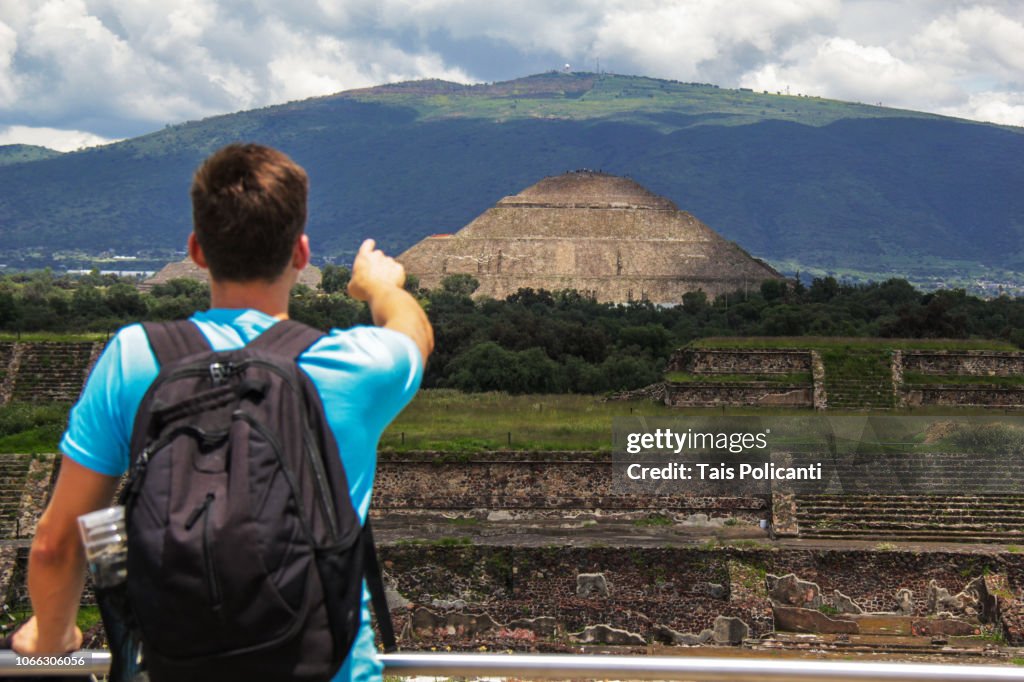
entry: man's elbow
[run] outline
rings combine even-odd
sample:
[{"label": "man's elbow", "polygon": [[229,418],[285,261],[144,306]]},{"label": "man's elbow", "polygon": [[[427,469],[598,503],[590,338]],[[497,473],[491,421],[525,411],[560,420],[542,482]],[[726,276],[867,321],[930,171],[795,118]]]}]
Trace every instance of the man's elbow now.
[{"label": "man's elbow", "polygon": [[74,533],[74,529],[63,529],[50,522],[44,515],[37,526],[36,533],[31,546],[29,564],[54,566],[64,564],[72,560],[80,551],[77,537]]},{"label": "man's elbow", "polygon": [[405,334],[414,342],[420,351],[424,365],[434,348],[434,334],[433,329],[424,311],[417,305],[415,309],[411,309],[408,314],[396,316],[387,322],[383,327]]}]

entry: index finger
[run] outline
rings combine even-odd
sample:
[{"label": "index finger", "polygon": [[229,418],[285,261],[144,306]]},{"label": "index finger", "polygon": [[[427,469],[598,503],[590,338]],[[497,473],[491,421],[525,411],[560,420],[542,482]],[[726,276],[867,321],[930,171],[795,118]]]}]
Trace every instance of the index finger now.
[{"label": "index finger", "polygon": [[364,240],[360,247],[359,252],[361,254],[366,254],[370,253],[374,250],[375,246],[375,239],[369,238]]}]

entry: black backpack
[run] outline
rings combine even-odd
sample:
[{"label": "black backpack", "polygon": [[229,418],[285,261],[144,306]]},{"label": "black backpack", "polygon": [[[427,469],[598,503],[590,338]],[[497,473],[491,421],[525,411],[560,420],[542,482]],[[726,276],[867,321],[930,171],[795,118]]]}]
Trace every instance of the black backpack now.
[{"label": "black backpack", "polygon": [[141,633],[145,669],[153,681],[329,680],[344,662],[359,629],[363,578],[368,582],[386,651],[394,650],[395,643],[369,522],[362,527],[352,503],[340,457],[315,387],[295,360],[321,336],[320,332],[294,321],[279,321],[241,350],[214,352],[196,325],[187,321],[143,324],[161,370],[139,406],[131,443],[133,462],[121,499],[126,508],[128,541],[127,598],[134,626]]}]

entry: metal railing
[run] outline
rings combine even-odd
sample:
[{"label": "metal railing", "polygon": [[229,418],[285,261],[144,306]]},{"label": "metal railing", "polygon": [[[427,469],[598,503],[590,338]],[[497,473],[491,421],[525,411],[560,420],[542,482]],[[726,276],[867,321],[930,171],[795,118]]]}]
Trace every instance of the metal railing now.
[{"label": "metal railing", "polygon": [[[510,677],[531,679],[608,678],[627,680],[690,680],[694,682],[784,682],[844,682],[854,680],[870,680],[874,682],[903,682],[911,680],[933,682],[985,682],[1011,680],[1024,682],[1024,667],[979,665],[856,662],[825,660],[785,660],[758,658],[725,658],[674,656],[565,655],[450,653],[397,653],[380,655],[386,674],[394,676],[475,677]],[[12,651],[0,651],[0,677],[26,677],[61,674],[104,675],[110,666],[110,652],[99,650],[85,650],[62,657],[41,657],[37,664],[19,657]],[[75,661],[58,662],[70,658]]]}]

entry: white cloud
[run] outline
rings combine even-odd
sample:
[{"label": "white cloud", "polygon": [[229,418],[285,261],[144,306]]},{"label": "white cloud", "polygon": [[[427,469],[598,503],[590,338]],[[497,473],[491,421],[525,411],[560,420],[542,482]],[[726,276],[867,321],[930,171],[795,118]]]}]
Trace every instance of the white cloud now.
[{"label": "white cloud", "polygon": [[953,93],[936,74],[938,67],[910,63],[893,54],[886,47],[861,45],[846,38],[826,38],[816,45],[804,44],[784,55],[780,61],[767,64],[741,77],[740,84],[759,90],[777,91],[788,90],[793,93],[811,94],[871,103],[882,102],[888,106],[911,106],[925,94],[932,99],[946,99]]},{"label": "white cloud", "polygon": [[75,130],[64,130],[52,128],[20,126],[16,125],[0,128],[0,145],[17,144],[25,144],[43,146],[59,151],[65,152],[111,143],[117,140],[101,137],[87,132]]},{"label": "white cloud", "polygon": [[977,93],[971,95],[966,103],[940,109],[938,113],[946,115],[1006,125],[1024,126],[1024,93],[1016,92],[997,91]]},{"label": "white cloud", "polygon": [[267,65],[268,78],[266,83],[271,101],[285,101],[333,93],[345,89],[360,88],[382,83],[426,77],[432,77],[459,82],[470,82],[469,76],[460,69],[446,67],[436,55],[407,53],[386,42],[375,42],[358,39],[344,41],[328,36],[311,37],[290,31],[281,26],[274,26],[273,31],[277,52]]},{"label": "white cloud", "polygon": [[1001,0],[976,3],[917,0],[762,0],[741,4],[724,0],[520,0],[511,4],[473,0],[318,0],[293,4],[270,0],[42,0],[0,0],[0,125],[89,131],[103,138],[133,135],[174,122],[398,80],[438,78],[463,82],[520,76],[567,62],[592,68],[596,60],[613,71],[772,90],[785,90],[925,110],[986,117],[1022,124],[1019,95],[1024,89],[1024,2]]},{"label": "white cloud", "polygon": [[955,66],[965,71],[983,70],[1011,77],[1019,77],[1024,70],[1024,52],[1020,48],[1024,43],[1024,21],[1001,13],[991,6],[964,8],[954,13],[942,15],[929,23],[920,34],[913,38],[912,43],[920,57]]},{"label": "white cloud", "polygon": [[299,11],[278,3],[254,3],[251,7],[215,0],[49,0],[26,11],[24,4],[0,0],[0,122],[37,128],[90,129],[100,137],[118,135],[128,125],[132,135],[170,123],[391,81],[435,77],[466,82],[472,80],[465,70],[448,64],[429,48],[404,49],[389,38],[373,34],[375,3],[320,3]]},{"label": "white cloud", "polygon": [[813,27],[827,24],[838,14],[839,2],[831,0],[776,0],[769,2],[746,3],[740,12],[734,3],[718,2],[662,3],[658,2],[620,3],[604,17],[595,49],[617,60],[626,59],[659,75],[686,80],[703,78],[713,62],[721,60],[728,64],[737,58],[735,51],[763,54],[786,48],[788,44]]},{"label": "white cloud", "polygon": [[9,106],[14,100],[16,96],[15,76],[12,66],[13,57],[17,48],[17,33],[5,23],[0,22],[0,107]]}]

